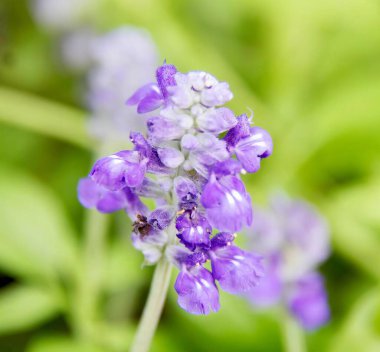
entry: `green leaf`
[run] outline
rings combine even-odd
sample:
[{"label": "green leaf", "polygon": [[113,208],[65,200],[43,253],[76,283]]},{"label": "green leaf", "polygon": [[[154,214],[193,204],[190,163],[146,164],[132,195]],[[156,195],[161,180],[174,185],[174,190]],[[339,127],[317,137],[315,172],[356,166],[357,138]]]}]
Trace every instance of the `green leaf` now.
[{"label": "green leaf", "polygon": [[34,286],[18,285],[14,285],[0,291],[0,334],[13,333],[32,328],[48,320],[54,316],[59,312],[60,305],[56,296],[44,288]]},{"label": "green leaf", "polygon": [[376,287],[362,296],[355,305],[346,319],[345,323],[332,342],[330,350],[332,352],[361,351],[372,352],[376,352],[380,350],[380,336],[379,336],[375,326],[375,319],[380,310],[380,291],[378,287]]},{"label": "green leaf", "polygon": [[86,130],[85,119],[85,113],[74,108],[65,106],[59,103],[50,101],[30,94],[14,90],[8,88],[0,87],[0,121],[33,131],[71,143],[81,147],[88,148],[92,147],[92,142]]},{"label": "green leaf", "polygon": [[75,352],[108,352],[107,350],[93,345],[89,343],[79,341],[72,338],[67,337],[63,336],[44,336],[35,338],[29,345],[26,350],[26,352],[68,352],[66,351]]},{"label": "green leaf", "polygon": [[[0,268],[8,273],[27,278],[50,279],[59,275],[73,275],[77,266],[77,245],[75,241],[76,236],[71,225],[65,215],[64,209],[53,193],[46,187],[27,175],[8,169],[0,169],[0,221],[1,225],[0,232]],[[73,190],[73,196],[75,196],[75,190]]]},{"label": "green leaf", "polygon": [[372,264],[380,257],[380,238],[373,225],[379,225],[378,214],[378,201],[380,193],[380,183],[376,180],[364,185],[354,187],[341,191],[329,200],[325,207],[325,211],[329,218],[332,228],[333,239],[336,249],[339,251],[365,271],[375,278],[380,279],[380,267]]}]

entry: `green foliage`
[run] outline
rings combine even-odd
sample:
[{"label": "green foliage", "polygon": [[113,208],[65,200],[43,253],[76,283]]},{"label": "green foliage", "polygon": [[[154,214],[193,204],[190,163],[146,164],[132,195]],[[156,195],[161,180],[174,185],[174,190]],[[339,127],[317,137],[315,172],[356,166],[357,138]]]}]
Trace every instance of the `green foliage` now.
[{"label": "green foliage", "polygon": [[0,175],[0,221],[2,225],[0,232],[0,240],[2,244],[0,248],[0,267],[7,272],[31,280],[37,279],[46,280],[58,280],[60,276],[69,276],[74,274],[77,263],[77,251],[76,236],[70,223],[65,217],[63,207],[49,189],[29,177],[14,170],[2,168]]},{"label": "green foliage", "polygon": [[62,304],[56,294],[41,287],[29,285],[14,285],[5,289],[0,293],[0,333],[5,334],[24,330],[32,328],[55,316],[59,311]]}]

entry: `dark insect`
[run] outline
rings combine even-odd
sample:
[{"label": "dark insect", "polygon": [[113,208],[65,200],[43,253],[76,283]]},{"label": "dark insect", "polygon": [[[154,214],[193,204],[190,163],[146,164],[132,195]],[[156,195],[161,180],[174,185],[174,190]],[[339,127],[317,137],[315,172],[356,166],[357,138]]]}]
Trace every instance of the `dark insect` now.
[{"label": "dark insect", "polygon": [[144,237],[149,234],[149,233],[152,229],[152,226],[148,223],[147,218],[148,217],[138,214],[137,217],[136,221],[133,224],[133,230],[136,234],[140,234],[142,238],[143,237]]}]

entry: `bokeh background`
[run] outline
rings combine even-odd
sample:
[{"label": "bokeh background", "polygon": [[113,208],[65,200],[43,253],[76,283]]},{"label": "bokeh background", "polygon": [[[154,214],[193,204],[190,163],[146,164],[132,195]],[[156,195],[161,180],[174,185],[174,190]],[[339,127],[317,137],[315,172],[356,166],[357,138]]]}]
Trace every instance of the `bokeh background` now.
[{"label": "bokeh background", "polygon": [[[380,225],[379,212],[380,189],[380,3],[376,0],[239,0],[161,0],[91,0],[86,20],[103,33],[125,24],[147,28],[159,48],[160,59],[176,64],[181,71],[202,69],[229,83],[235,96],[230,105],[238,114],[254,109],[256,123],[271,132],[276,149],[272,157],[264,162],[260,173],[244,177],[255,204],[263,204],[273,191],[284,190],[292,196],[302,197],[314,203],[330,222],[333,254],[321,269],[325,276],[332,316],[329,324],[315,332],[305,334],[309,351],[380,351]],[[102,217],[86,213],[76,199],[77,180],[88,173],[96,147],[86,130],[87,113],[82,99],[83,77],[66,70],[58,55],[59,35],[40,26],[31,15],[31,3],[24,0],[0,0],[0,351],[55,352],[125,351],[130,342],[148,290],[152,268],[141,269],[142,256],[132,248],[129,239],[130,224],[124,214]],[[262,312],[253,310],[248,303],[237,297],[222,295],[222,308],[219,313],[204,317],[191,316],[177,307],[174,289],[170,289],[168,301],[151,351],[282,351],[281,315],[277,309]],[[106,235],[88,244],[84,232],[100,233],[104,228]],[[98,290],[101,299],[95,307],[91,305],[92,289]]]}]

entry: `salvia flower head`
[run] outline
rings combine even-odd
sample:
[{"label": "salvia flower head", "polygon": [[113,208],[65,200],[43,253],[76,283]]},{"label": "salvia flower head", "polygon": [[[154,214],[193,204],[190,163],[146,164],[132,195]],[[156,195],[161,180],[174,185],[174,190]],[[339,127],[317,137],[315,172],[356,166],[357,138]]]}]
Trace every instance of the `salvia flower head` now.
[{"label": "salvia flower head", "polygon": [[[143,253],[146,264],[154,264],[161,260],[169,260],[178,267],[179,273],[174,287],[178,295],[178,304],[192,314],[206,314],[219,310],[219,295],[217,283],[224,290],[233,294],[241,294],[250,290],[259,283],[264,274],[264,269],[259,255],[245,251],[234,244],[236,233],[252,223],[252,208],[251,201],[240,175],[247,172],[257,172],[260,167],[260,160],[272,154],[272,142],[268,133],[262,129],[250,126],[250,119],[244,114],[237,117],[231,110],[224,106],[233,96],[227,83],[219,81],[208,73],[195,71],[187,73],[179,73],[174,65],[165,64],[156,69],[156,82],[147,82],[125,101],[127,105],[136,106],[138,112],[147,118],[147,133],[131,132],[130,140],[134,146],[132,150],[123,150],[101,159],[96,162],[88,177],[80,181],[78,190],[81,203],[87,207],[94,207],[103,213],[124,209],[133,221],[132,241],[135,247]],[[155,199],[156,208],[149,212],[140,197]]]},{"label": "salvia flower head", "polygon": [[247,295],[253,304],[259,306],[269,306],[283,301],[289,310],[305,329],[312,330],[326,323],[329,318],[329,308],[322,276],[316,272],[317,267],[329,256],[329,231],[325,220],[312,206],[304,201],[290,199],[285,196],[278,196],[272,199],[270,209],[255,209],[255,215],[254,226],[246,231],[252,247],[265,257],[265,276],[260,285],[251,289]]}]

